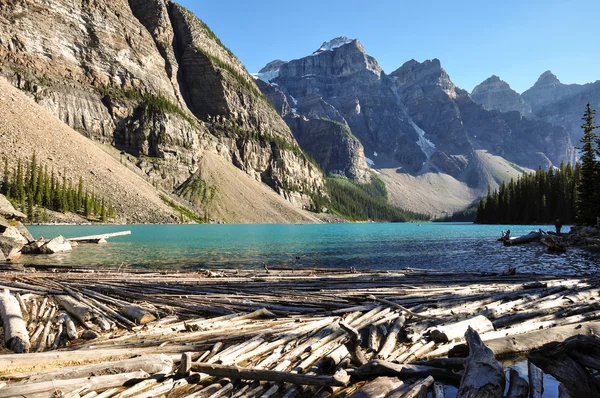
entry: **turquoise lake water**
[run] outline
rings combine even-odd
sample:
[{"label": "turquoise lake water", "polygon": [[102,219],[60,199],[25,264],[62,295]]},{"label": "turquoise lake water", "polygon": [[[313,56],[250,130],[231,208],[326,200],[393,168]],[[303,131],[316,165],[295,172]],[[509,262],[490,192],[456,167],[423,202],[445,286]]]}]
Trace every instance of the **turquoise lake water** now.
[{"label": "turquoise lake water", "polygon": [[[572,251],[563,255],[548,254],[543,246],[533,245],[505,247],[496,241],[502,230],[511,229],[513,237],[537,229],[541,226],[510,226],[436,223],[406,224],[338,224],[316,225],[117,225],[89,226],[31,226],[30,230],[35,237],[50,238],[59,235],[72,237],[128,230],[133,231],[130,236],[114,238],[104,245],[80,245],[71,253],[48,256],[23,256],[20,262],[26,264],[50,264],[61,265],[159,268],[163,269],[242,268],[262,267],[263,262],[271,267],[299,268],[304,267],[354,267],[358,269],[401,269],[406,267],[464,272],[469,271],[503,272],[509,265],[517,266],[520,272],[568,274],[594,274],[600,265],[600,257],[583,251]],[[550,230],[550,226],[540,228]]]}]

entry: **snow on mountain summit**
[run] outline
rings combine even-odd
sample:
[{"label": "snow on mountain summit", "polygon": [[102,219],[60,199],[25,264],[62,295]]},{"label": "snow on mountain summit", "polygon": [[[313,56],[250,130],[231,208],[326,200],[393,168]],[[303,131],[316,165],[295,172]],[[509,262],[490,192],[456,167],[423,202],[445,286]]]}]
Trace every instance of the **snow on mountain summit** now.
[{"label": "snow on mountain summit", "polygon": [[352,42],[354,40],[344,36],[342,36],[333,39],[327,42],[324,42],[319,49],[314,52],[313,55],[314,55],[327,51],[331,51],[344,45]]}]

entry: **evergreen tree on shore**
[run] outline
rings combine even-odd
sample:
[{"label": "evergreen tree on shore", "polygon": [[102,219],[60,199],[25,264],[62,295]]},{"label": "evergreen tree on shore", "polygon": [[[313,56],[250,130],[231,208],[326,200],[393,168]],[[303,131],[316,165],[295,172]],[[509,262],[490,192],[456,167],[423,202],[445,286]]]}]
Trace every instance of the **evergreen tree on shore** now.
[{"label": "evergreen tree on shore", "polygon": [[583,117],[584,123],[582,127],[584,130],[584,134],[580,141],[582,143],[581,152],[581,164],[580,177],[577,186],[577,200],[576,204],[577,210],[577,223],[584,225],[592,225],[596,224],[596,217],[600,215],[598,212],[599,207],[597,202],[600,198],[600,192],[598,192],[598,181],[599,177],[598,168],[598,162],[595,157],[598,152],[596,145],[597,135],[593,132],[598,127],[594,125],[594,116],[596,112],[588,103]]},{"label": "evergreen tree on shore", "polygon": [[594,125],[594,111],[588,103],[583,118],[584,135],[581,140],[581,163],[574,168],[569,164],[562,164],[558,170],[544,170],[540,168],[533,174],[525,174],[516,181],[511,181],[508,185],[504,183],[494,192],[488,191],[488,195],[480,201],[475,223],[502,224],[523,224],[536,223],[553,224],[557,218],[564,224],[595,225],[600,214],[600,162],[597,157],[600,156],[600,139],[593,131],[599,127]]},{"label": "evergreen tree on shore", "polygon": [[35,152],[29,162],[24,162],[18,157],[16,167],[9,168],[8,159],[4,158],[4,165],[0,182],[0,192],[4,195],[23,212],[27,214],[30,221],[48,221],[47,209],[60,212],[67,212],[78,213],[89,219],[97,218],[104,222],[109,218],[117,217],[111,202],[108,209],[103,198],[96,197],[93,193],[91,198],[84,186],[83,179],[79,179],[78,186],[74,186],[73,181],[67,177],[67,170],[63,169],[62,178],[58,178],[54,171],[48,172],[48,167],[39,164]]}]

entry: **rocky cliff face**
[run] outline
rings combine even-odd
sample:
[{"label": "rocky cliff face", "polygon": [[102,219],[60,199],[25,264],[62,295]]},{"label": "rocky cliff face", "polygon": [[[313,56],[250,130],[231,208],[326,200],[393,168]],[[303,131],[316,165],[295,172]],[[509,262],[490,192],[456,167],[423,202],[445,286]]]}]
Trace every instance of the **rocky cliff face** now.
[{"label": "rocky cliff face", "polygon": [[[574,152],[567,133],[563,129],[538,120],[523,118],[519,112],[502,113],[495,110],[488,110],[474,102],[469,93],[456,87],[437,59],[420,62],[411,60],[389,75],[385,74],[372,57],[368,56],[359,41],[340,37],[324,44],[310,56],[284,63],[276,60],[255,76],[269,82],[260,86],[279,111],[292,108],[291,112],[301,117],[286,118],[298,138],[303,135],[299,125],[307,125],[303,120],[330,119],[346,125],[363,146],[370,165],[376,169],[396,169],[398,173],[407,173],[417,176],[429,173],[445,173],[479,191],[504,179],[500,172],[482,171],[481,152],[503,159],[510,169],[510,161],[530,169],[574,160]],[[515,94],[523,112],[527,114],[528,108],[508,86],[493,78],[480,91],[490,92],[490,108],[497,106],[503,96],[512,98]],[[319,143],[335,142],[337,131],[319,124]],[[338,163],[355,160],[356,156],[344,157],[338,152]],[[310,154],[316,145],[312,140],[306,142],[299,138],[300,145],[311,145]],[[327,156],[314,156],[324,168],[323,159],[333,154],[328,152]],[[344,139],[342,146],[350,142]]]},{"label": "rocky cliff face", "polygon": [[574,84],[562,84],[557,77],[549,71],[545,71],[540,77],[533,87],[526,91],[522,95],[523,99],[530,105],[535,116],[554,125],[563,127],[570,133],[572,141],[577,143],[584,133],[581,127],[581,118],[588,102],[591,104],[592,108],[596,109],[600,109],[600,81],[595,82],[582,85]]},{"label": "rocky cliff face", "polygon": [[321,173],[304,157],[288,127],[264,98],[243,66],[203,23],[179,5],[163,0],[103,0],[91,1],[58,0],[51,3],[19,0],[4,3],[0,8],[0,72],[15,85],[33,95],[36,101],[70,126],[84,134],[140,158],[138,165],[155,184],[171,192],[197,172],[199,160],[205,151],[216,153],[298,205],[307,205],[308,193],[322,192],[323,182]]},{"label": "rocky cliff face", "polygon": [[502,80],[498,76],[493,75],[474,88],[471,94],[471,98],[477,103],[481,105],[487,110],[496,110],[501,112],[518,111],[522,116],[533,117],[531,108],[518,93],[510,88],[509,84]]},{"label": "rocky cliff face", "polygon": [[365,160],[363,147],[358,139],[353,136],[347,125],[327,119],[310,119],[297,115],[289,115],[286,119],[302,148],[322,167],[326,174],[335,174],[342,175],[361,183],[370,182],[370,173],[369,168]]}]

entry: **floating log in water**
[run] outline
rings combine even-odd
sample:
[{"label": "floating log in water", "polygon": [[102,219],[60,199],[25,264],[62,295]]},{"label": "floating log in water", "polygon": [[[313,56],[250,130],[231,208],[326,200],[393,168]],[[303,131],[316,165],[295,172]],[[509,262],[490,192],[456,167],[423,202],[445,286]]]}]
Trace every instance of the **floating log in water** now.
[{"label": "floating log in water", "polygon": [[131,231],[124,231],[120,232],[95,235],[80,237],[69,238],[68,241],[74,242],[87,243],[106,243],[106,240],[110,238],[124,236],[131,235]]},{"label": "floating log in water", "polygon": [[510,246],[520,244],[529,243],[535,241],[539,241],[542,237],[543,236],[542,232],[537,232],[533,231],[528,234],[523,236],[517,237],[512,237],[507,240],[503,241],[505,246]]}]

